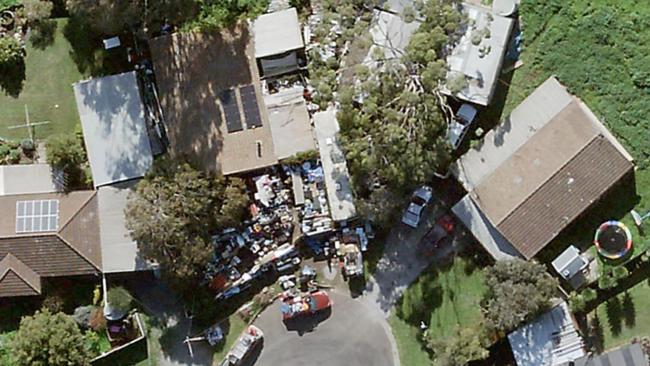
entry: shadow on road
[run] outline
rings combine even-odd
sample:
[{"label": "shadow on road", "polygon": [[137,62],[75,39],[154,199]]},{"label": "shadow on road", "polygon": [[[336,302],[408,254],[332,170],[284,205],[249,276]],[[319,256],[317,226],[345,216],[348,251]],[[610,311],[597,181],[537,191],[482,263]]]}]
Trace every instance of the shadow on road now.
[{"label": "shadow on road", "polygon": [[284,321],[287,331],[297,331],[298,335],[302,336],[306,333],[312,332],[319,324],[326,320],[330,317],[332,312],[331,308],[330,308],[317,312],[316,314],[289,319]]}]

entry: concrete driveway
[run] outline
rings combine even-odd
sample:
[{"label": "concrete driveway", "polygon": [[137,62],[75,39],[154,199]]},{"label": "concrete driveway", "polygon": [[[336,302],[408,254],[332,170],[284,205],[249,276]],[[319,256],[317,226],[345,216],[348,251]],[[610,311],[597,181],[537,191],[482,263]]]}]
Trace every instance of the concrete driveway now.
[{"label": "concrete driveway", "polygon": [[335,290],[329,292],[334,304],[331,313],[313,321],[307,320],[292,325],[289,331],[282,321],[278,301],[268,308],[255,323],[265,334],[264,346],[250,363],[256,366],[301,366],[305,365],[320,366],[342,365],[349,366],[393,366],[395,354],[392,335],[388,326],[383,317],[361,300],[351,298],[347,292]]}]

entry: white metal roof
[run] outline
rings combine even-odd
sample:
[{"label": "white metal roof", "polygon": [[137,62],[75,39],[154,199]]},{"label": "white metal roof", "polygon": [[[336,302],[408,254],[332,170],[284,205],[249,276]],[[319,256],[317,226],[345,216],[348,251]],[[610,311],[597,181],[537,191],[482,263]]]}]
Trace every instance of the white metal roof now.
[{"label": "white metal roof", "polygon": [[4,165],[0,166],[0,195],[28,194],[47,193],[53,193],[61,190],[61,185],[62,181],[60,177],[57,179],[56,175],[51,169],[50,165],[46,164],[26,164],[22,165]]},{"label": "white metal roof", "polygon": [[93,79],[74,84],[74,91],[78,110],[81,120],[84,138],[93,177],[95,187],[101,186],[144,176],[152,163],[153,157],[144,117],[144,109],[138,88],[135,72],[128,72],[122,74]]},{"label": "white metal roof", "polygon": [[543,314],[533,321],[523,326],[508,335],[508,339],[512,349],[515,360],[518,366],[558,366],[582,357],[586,354],[582,338],[576,329],[567,304],[564,302]]},{"label": "white metal roof", "polygon": [[468,193],[457,204],[452,207],[452,211],[458,218],[470,231],[473,235],[484,247],[489,254],[496,260],[506,260],[521,257],[520,253],[516,250],[508,240],[504,238],[477,206]]},{"label": "white metal roof", "polygon": [[327,110],[313,114],[315,129],[324,175],[327,194],[333,221],[342,221],[350,219],[356,216],[356,210],[349,176],[345,156],[339,144],[337,137],[339,127],[336,117],[336,112],[332,107]]},{"label": "white metal roof", "polygon": [[[503,59],[507,46],[510,33],[514,23],[513,19],[500,16],[492,13],[491,9],[482,6],[463,4],[463,11],[467,16],[470,23],[466,31],[452,52],[447,58],[447,63],[449,67],[448,78],[458,74],[463,74],[468,80],[468,87],[456,94],[459,99],[485,106],[490,103],[500,72]],[[489,29],[490,34],[489,38],[484,37],[480,44],[476,45],[472,44],[472,34],[485,28]],[[481,55],[480,48],[489,48],[488,54]],[[442,90],[449,94],[449,90]]]},{"label": "white metal roof", "polygon": [[137,271],[151,269],[151,265],[139,256],[136,242],[130,236],[126,227],[124,211],[126,207],[128,194],[132,191],[135,181],[122,183],[120,187],[116,186],[106,186],[98,188],[98,203],[100,238],[102,253],[102,268],[104,273],[113,273]]},{"label": "white metal roof", "polygon": [[253,27],[255,51],[255,57],[260,58],[277,55],[304,47],[298,16],[295,8],[288,9],[266,14],[259,16],[253,23]]},{"label": "white metal roof", "polygon": [[373,55],[376,49],[382,50],[385,59],[397,59],[402,57],[407,47],[414,32],[418,29],[420,22],[416,20],[409,23],[405,22],[400,16],[384,11],[376,9],[373,14],[373,24],[370,30],[371,35],[373,39],[373,43],[363,63],[370,67],[374,66]]}]

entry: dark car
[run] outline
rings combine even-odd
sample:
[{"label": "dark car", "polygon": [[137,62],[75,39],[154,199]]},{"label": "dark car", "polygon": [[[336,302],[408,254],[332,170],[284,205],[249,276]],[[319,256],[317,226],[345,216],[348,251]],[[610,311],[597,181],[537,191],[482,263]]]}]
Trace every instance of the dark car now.
[{"label": "dark car", "polygon": [[453,231],[455,226],[455,222],[451,216],[446,215],[439,218],[434,225],[425,235],[420,241],[418,246],[420,251],[425,255],[430,256]]}]

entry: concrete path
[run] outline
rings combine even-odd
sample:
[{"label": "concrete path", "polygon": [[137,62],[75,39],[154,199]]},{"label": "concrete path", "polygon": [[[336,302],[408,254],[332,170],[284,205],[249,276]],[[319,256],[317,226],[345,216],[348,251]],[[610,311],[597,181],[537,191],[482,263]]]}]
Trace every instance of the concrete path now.
[{"label": "concrete path", "polygon": [[437,204],[428,209],[424,218],[416,230],[400,223],[394,227],[386,240],[383,256],[379,261],[375,272],[368,281],[362,298],[370,305],[381,311],[385,317],[389,317],[391,309],[399,299],[404,290],[434,261],[447,256],[459,246],[456,240],[440,248],[433,256],[425,257],[418,254],[417,247],[419,241],[434,224],[436,219],[445,213],[442,205]]},{"label": "concrete path", "polygon": [[172,291],[162,283],[153,279],[143,279],[134,282],[131,287],[135,298],[144,309],[154,327],[153,332],[160,335],[160,349],[156,345],[152,346],[151,339],[149,345],[150,359],[156,359],[150,363],[154,366],[212,366],[213,350],[204,342],[193,342],[194,358],[191,359],[187,346],[182,342],[188,334],[196,335],[197,329],[190,330],[190,320],[185,316],[185,312],[180,301]]}]

